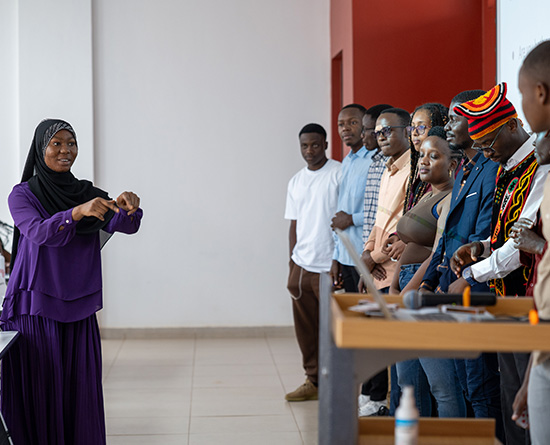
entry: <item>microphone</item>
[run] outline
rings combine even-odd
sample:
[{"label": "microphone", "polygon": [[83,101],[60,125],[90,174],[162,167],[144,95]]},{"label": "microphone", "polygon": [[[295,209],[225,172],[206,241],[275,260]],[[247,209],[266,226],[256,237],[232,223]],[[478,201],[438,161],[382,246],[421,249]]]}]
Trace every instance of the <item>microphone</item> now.
[{"label": "microphone", "polygon": [[465,303],[463,294],[438,294],[426,293],[416,290],[410,290],[403,295],[403,303],[406,308],[411,309],[418,309],[422,307],[432,307],[445,304],[453,304],[467,306],[491,306],[496,305],[496,295],[491,293],[471,293],[469,305]]}]

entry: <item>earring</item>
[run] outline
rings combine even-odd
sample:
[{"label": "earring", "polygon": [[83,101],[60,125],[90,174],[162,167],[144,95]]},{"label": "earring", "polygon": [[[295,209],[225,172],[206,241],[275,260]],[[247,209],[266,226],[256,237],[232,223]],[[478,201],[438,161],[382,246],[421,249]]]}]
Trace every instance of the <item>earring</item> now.
[{"label": "earring", "polygon": [[449,178],[453,178],[452,177],[453,172],[451,168],[448,173],[449,173]]}]

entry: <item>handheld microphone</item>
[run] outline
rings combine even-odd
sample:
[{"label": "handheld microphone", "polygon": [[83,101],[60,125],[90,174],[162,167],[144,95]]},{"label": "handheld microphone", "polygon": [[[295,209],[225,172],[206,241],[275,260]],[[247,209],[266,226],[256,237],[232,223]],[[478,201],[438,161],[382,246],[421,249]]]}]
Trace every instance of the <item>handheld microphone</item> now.
[{"label": "handheld microphone", "polygon": [[491,293],[470,293],[470,304],[464,304],[464,299],[463,294],[438,294],[426,293],[416,290],[410,290],[403,295],[403,303],[406,308],[411,309],[418,309],[422,307],[432,307],[447,304],[452,304],[468,306],[492,306],[496,304],[496,295]]}]

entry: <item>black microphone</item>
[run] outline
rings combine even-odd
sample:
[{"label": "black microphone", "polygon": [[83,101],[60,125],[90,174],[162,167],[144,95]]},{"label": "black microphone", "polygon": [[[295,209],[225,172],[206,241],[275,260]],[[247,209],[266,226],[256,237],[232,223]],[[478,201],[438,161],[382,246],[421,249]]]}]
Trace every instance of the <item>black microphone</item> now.
[{"label": "black microphone", "polygon": [[[422,307],[432,307],[445,304],[449,304],[464,305],[463,294],[438,294],[426,293],[416,290],[409,290],[403,296],[403,303],[406,308],[411,309],[418,309]],[[496,304],[496,295],[491,293],[471,293],[470,298],[470,306],[492,306]]]}]

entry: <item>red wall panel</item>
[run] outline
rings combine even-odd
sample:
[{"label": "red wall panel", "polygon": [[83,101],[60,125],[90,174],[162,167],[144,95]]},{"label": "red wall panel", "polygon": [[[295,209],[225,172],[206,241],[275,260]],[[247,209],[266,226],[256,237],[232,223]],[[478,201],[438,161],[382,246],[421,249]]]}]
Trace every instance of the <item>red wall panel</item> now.
[{"label": "red wall panel", "polygon": [[[388,103],[411,111],[421,103],[437,101],[448,105],[453,96],[462,90],[493,87],[496,71],[496,30],[495,19],[496,9],[495,0],[419,0],[415,2],[407,0],[331,0],[331,53],[333,57],[342,51],[342,98],[344,103],[357,102],[367,107],[380,103]],[[332,121],[333,135],[337,124]]]},{"label": "red wall panel", "polygon": [[411,111],[421,103],[435,101],[448,104],[453,96],[462,90],[482,87],[482,12],[480,0],[424,0],[413,2],[406,0],[355,0],[353,9],[354,73],[354,91],[356,100],[370,105],[382,102],[392,104]]}]

